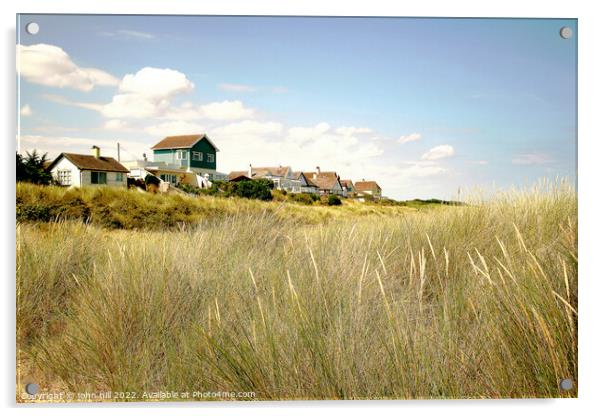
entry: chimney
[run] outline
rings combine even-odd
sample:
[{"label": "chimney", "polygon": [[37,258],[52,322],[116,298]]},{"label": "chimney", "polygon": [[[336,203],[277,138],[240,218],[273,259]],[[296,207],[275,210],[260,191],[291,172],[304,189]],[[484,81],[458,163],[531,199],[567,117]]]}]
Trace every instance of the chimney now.
[{"label": "chimney", "polygon": [[121,143],[117,142],[117,160],[120,161],[120,144]]},{"label": "chimney", "polygon": [[316,169],[318,176],[320,173],[320,167],[318,166],[317,165]]},{"label": "chimney", "polygon": [[101,158],[100,157],[100,149],[99,147],[94,145],[91,149],[92,149],[92,155],[97,159]]},{"label": "chimney", "polygon": [[252,178],[252,165],[250,164],[249,163],[248,174],[247,176],[250,178]]}]

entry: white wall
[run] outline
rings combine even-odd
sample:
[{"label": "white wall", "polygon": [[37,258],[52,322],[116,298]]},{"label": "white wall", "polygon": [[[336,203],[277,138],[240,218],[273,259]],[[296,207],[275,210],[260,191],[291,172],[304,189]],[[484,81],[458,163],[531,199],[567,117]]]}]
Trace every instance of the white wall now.
[{"label": "white wall", "polygon": [[51,173],[55,180],[58,180],[58,170],[69,170],[71,173],[71,186],[77,186],[77,187],[81,186],[80,179],[80,172],[78,168],[74,164],[64,157],[52,168]]}]

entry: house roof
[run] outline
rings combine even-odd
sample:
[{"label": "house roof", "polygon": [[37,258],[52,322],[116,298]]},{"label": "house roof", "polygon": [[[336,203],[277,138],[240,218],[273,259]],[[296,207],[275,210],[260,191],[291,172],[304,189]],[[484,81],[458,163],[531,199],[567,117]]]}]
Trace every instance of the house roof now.
[{"label": "house roof", "polygon": [[61,153],[47,168],[49,171],[63,157],[73,163],[78,169],[83,170],[105,171],[114,172],[122,172],[126,173],[130,171],[118,162],[118,161],[111,157],[102,157],[97,158],[91,155],[87,155],[71,153]]},{"label": "house roof", "polygon": [[349,187],[354,187],[353,181],[350,179],[341,179],[340,182],[342,186]]},{"label": "house roof", "polygon": [[[327,190],[331,190],[335,188],[338,182],[340,184],[338,176],[335,172],[322,172],[318,173],[314,172],[303,172],[306,178],[313,183],[320,189]],[[314,179],[314,174],[316,176]]]},{"label": "house roof", "polygon": [[309,187],[319,187],[314,183],[312,182],[310,178],[306,176],[303,172],[299,171],[295,171],[290,174],[292,175],[294,179],[299,180],[300,180],[302,176],[305,180],[305,181]]},{"label": "house roof", "polygon": [[192,135],[188,135],[170,136],[166,137],[152,147],[150,148],[154,150],[165,149],[179,149],[190,148],[203,139],[206,139],[216,151],[220,151],[211,140],[204,134],[194,134]]},{"label": "house roof", "polygon": [[374,181],[359,181],[355,183],[355,189],[358,191],[370,191],[377,190],[381,189],[379,185]]},{"label": "house roof", "polygon": [[[286,177],[290,171],[290,167],[284,167],[281,166],[277,167],[251,167],[252,178],[260,178],[268,176],[277,177]],[[229,173],[229,178],[235,178],[240,176],[244,176],[248,177],[249,172],[246,170],[244,171],[233,171]]]},{"label": "house roof", "polygon": [[251,179],[247,177],[248,173],[247,171],[233,171],[229,173],[228,178],[230,181],[241,178],[246,178]]}]

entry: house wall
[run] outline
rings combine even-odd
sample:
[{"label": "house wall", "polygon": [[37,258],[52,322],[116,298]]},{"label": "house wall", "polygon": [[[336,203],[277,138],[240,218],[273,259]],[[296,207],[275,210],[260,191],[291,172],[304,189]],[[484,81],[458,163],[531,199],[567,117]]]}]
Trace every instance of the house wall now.
[{"label": "house wall", "polygon": [[[163,149],[153,150],[154,160],[156,162],[163,162],[169,164],[191,168],[197,168],[193,170],[202,171],[200,170],[212,171],[216,171],[216,152],[212,145],[204,138],[189,149]],[[186,153],[187,160],[178,160],[176,157],[176,151],[182,151]],[[192,160],[192,153],[193,151],[202,153],[202,161]],[[208,162],[208,155],[213,155],[213,162]]]},{"label": "house wall", "polygon": [[60,161],[55,165],[51,171],[53,178],[58,181],[58,174],[59,170],[67,170],[71,172],[71,186],[75,186],[77,187],[81,186],[80,179],[80,172],[78,168],[74,164],[64,157],[62,157]]},{"label": "house wall", "polygon": [[121,181],[117,180],[118,172],[106,172],[107,176],[107,181],[106,185],[92,184],[91,179],[91,171],[87,170],[81,171],[81,186],[103,186],[118,187],[122,187],[127,188],[127,175],[125,172],[121,173]]}]

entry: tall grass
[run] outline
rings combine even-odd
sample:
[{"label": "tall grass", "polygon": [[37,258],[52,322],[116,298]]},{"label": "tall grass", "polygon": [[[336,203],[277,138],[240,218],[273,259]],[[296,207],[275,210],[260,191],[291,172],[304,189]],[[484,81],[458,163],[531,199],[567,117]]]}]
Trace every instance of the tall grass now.
[{"label": "tall grass", "polygon": [[391,216],[348,216],[317,225],[302,224],[266,209],[202,219],[197,226],[178,231],[140,231],[108,230],[78,222],[24,223],[18,225],[17,287],[18,291],[17,332],[21,382],[43,373],[42,389],[78,391],[147,391],[253,391],[261,400],[298,399],[541,397],[577,396],[577,390],[561,392],[558,382],[565,377],[577,381],[577,202],[575,192],[565,187],[520,193],[485,203]]}]

